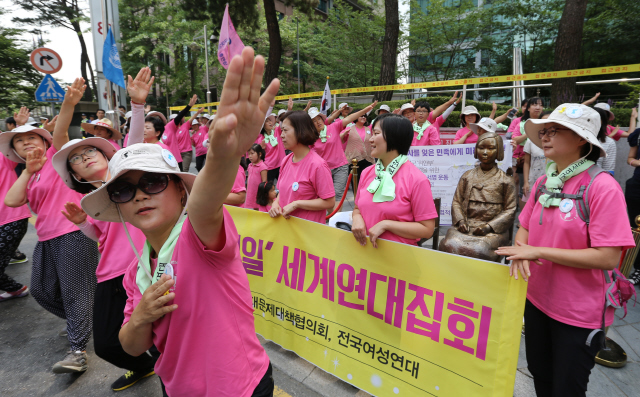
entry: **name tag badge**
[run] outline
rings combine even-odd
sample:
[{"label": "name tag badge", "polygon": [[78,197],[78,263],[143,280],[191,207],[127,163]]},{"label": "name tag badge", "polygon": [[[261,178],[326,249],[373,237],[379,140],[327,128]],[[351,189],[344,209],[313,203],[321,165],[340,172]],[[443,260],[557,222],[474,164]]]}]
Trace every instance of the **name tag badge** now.
[{"label": "name tag badge", "polygon": [[560,203],[559,207],[560,211],[564,213],[568,213],[573,209],[574,205],[574,204],[573,200],[565,198]]},{"label": "name tag badge", "polygon": [[294,192],[298,190],[299,186],[298,182],[294,182],[292,185],[292,189]]}]

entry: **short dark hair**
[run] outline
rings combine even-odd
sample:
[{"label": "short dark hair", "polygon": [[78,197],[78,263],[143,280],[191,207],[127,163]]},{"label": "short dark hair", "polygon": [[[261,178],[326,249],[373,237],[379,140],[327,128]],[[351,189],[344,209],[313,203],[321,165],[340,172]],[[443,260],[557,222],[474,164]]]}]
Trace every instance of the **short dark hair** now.
[{"label": "short dark hair", "polygon": [[521,107],[526,106],[528,104],[529,100],[530,99],[526,98],[522,100],[521,103]]},{"label": "short dark hair", "polygon": [[418,101],[414,107],[415,111],[416,110],[420,107],[426,108],[428,112],[431,112],[432,108],[431,110],[429,103],[426,101]]},{"label": "short dark hair", "polygon": [[265,151],[260,144],[254,144],[250,147],[249,151],[253,151],[257,153],[260,159],[264,160],[265,158]]},{"label": "short dark hair", "polygon": [[16,125],[17,124],[14,118],[13,117],[9,117],[5,120],[5,124],[12,124]]},{"label": "short dark hair", "polygon": [[[461,113],[460,116],[461,121],[461,125],[462,127],[466,127],[467,125],[465,118],[467,116]],[[472,114],[476,116],[475,122],[473,123],[478,123],[481,118],[481,116],[477,114]]]},{"label": "short dark hair", "polygon": [[400,155],[407,155],[412,143],[414,134],[412,124],[406,117],[391,113],[386,113],[376,118],[372,125],[372,131],[376,124],[380,123],[380,128],[382,131],[383,137],[387,143],[387,153],[393,150],[397,150]]},{"label": "short dark hair", "polygon": [[153,127],[156,132],[164,133],[164,130],[165,126],[163,122],[159,118],[151,116],[147,116],[145,119],[145,123],[148,122],[152,123]]},{"label": "short dark hair", "polygon": [[104,109],[98,108],[96,112],[97,114],[98,111],[102,111],[106,113]]},{"label": "short dark hair", "polygon": [[269,193],[271,190],[273,186],[273,181],[268,181],[266,182],[261,182],[258,187],[256,198],[256,204],[264,206],[268,205],[269,197]]},{"label": "short dark hair", "polygon": [[604,143],[606,140],[606,132],[608,124],[609,119],[609,115],[608,112],[602,109],[598,108],[592,108],[600,115],[601,121],[601,127],[599,131],[598,132],[598,140],[599,140]]},{"label": "short dark hair", "polygon": [[[530,106],[536,104],[540,103],[542,106],[543,104],[542,98],[538,97],[533,97],[528,100],[526,106],[526,110],[525,108],[524,114],[521,119],[521,121],[525,121],[529,119],[531,117],[530,114],[529,110]],[[542,112],[540,116],[541,118],[542,116]]]},{"label": "short dark hair", "polygon": [[319,137],[319,133],[307,112],[303,111],[289,111],[283,114],[283,122],[288,119],[295,132],[296,139],[300,144],[308,146],[313,145]]},{"label": "short dark hair", "polygon": [[122,109],[126,110],[126,107],[122,105],[117,106],[119,107],[117,108]]}]

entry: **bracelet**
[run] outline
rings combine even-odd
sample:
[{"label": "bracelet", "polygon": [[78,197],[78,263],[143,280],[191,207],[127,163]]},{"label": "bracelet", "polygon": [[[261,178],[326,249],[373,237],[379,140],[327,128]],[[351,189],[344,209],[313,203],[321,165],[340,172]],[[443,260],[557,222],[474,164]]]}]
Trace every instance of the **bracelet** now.
[{"label": "bracelet", "polygon": [[131,101],[132,104],[140,105],[144,106],[146,104],[144,103],[138,103],[132,100]]}]

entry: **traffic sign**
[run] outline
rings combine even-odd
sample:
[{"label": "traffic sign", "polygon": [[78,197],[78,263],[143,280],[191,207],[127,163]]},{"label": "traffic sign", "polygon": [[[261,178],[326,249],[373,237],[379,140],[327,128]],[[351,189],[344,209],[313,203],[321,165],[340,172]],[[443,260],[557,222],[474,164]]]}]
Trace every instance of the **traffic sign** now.
[{"label": "traffic sign", "polygon": [[38,87],[35,93],[36,101],[43,102],[62,102],[64,98],[65,94],[64,90],[50,75],[46,75],[43,80]]},{"label": "traffic sign", "polygon": [[37,49],[33,51],[30,55],[31,64],[39,71],[46,74],[52,74],[57,72],[61,69],[62,65],[62,60],[60,56],[54,51],[50,49],[42,47]]}]

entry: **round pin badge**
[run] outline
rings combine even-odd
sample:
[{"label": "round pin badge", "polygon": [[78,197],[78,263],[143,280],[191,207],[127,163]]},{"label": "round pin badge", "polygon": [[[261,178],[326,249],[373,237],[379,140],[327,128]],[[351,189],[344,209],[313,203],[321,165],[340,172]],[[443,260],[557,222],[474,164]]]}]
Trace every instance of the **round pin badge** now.
[{"label": "round pin badge", "polygon": [[298,190],[299,186],[298,182],[294,182],[292,185],[292,189],[294,192]]},{"label": "round pin badge", "polygon": [[564,213],[568,213],[573,209],[574,205],[574,204],[573,200],[564,198],[560,203],[559,207],[560,211]]},{"label": "round pin badge", "polygon": [[162,156],[164,160],[169,166],[173,167],[177,167],[178,163],[175,157],[170,151],[166,149],[162,149]]},{"label": "round pin badge", "polygon": [[174,276],[174,271],[173,266],[169,263],[167,263],[164,270],[164,274],[166,274],[170,276],[172,279]]},{"label": "round pin badge", "polygon": [[574,106],[575,107],[571,107],[566,110],[566,113],[569,118],[575,119],[581,117],[583,113],[582,109],[580,107]]},{"label": "round pin badge", "polygon": [[163,133],[162,138],[162,139],[166,141],[168,139],[165,133],[164,135]]}]

